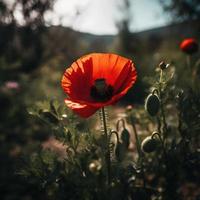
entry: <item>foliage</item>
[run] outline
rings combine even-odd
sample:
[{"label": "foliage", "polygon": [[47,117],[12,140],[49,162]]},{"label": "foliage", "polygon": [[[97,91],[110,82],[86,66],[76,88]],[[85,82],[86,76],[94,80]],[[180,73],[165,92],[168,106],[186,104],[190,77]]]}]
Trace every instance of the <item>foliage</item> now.
[{"label": "foliage", "polygon": [[[0,0],[0,32],[1,36],[0,41],[0,58],[3,59],[4,63],[0,62],[1,66],[0,70],[4,73],[9,72],[10,70],[19,72],[24,71],[26,72],[31,71],[35,68],[41,63],[43,55],[43,43],[42,39],[44,31],[46,30],[45,25],[44,19],[44,15],[48,10],[52,9],[53,4],[55,0],[20,0],[10,1]],[[21,17],[20,22],[17,17],[19,13],[19,10],[21,10]]]},{"label": "foliage", "polygon": [[187,20],[193,20],[200,19],[200,2],[197,0],[174,0],[166,1],[160,0],[166,10],[166,11],[170,12],[174,13],[173,14],[177,21],[178,20],[184,21]]},{"label": "foliage", "polygon": [[[195,28],[199,23],[192,24],[189,29],[193,32],[187,32],[184,25],[137,34],[130,34],[126,24],[117,38],[109,37],[101,38],[87,34],[78,33],[72,30],[59,27],[43,28],[43,14],[52,6],[46,1],[42,1],[47,3],[40,16],[38,9],[38,19],[26,16],[27,22],[19,26],[13,19],[6,5],[8,1],[0,1],[0,69],[1,73],[0,100],[1,107],[0,142],[1,147],[0,152],[1,163],[0,168],[0,183],[1,199],[5,200],[16,199],[102,199],[108,198],[107,194],[110,192],[110,199],[160,199],[199,199],[198,183],[199,177],[199,99],[199,61],[194,64],[199,54],[191,56],[192,71],[186,66],[185,57],[177,49],[181,39],[192,34],[198,39],[199,35]],[[133,59],[139,70],[139,77],[140,81],[135,89],[128,94],[123,101],[133,104],[140,103],[131,110],[127,109],[126,126],[120,120],[119,127],[114,128],[119,134],[119,142],[113,132],[109,145],[112,158],[112,181],[111,188],[107,189],[106,180],[107,173],[105,157],[105,140],[95,118],[86,121],[78,118],[65,108],[63,101],[63,96],[59,88],[60,84],[61,71],[76,58],[91,51],[110,51],[126,55]],[[144,95],[148,96],[155,88],[159,89],[159,70],[154,71],[154,65],[164,58],[172,65],[163,72],[162,99],[167,126],[167,132],[164,128],[163,116],[160,109],[155,118],[149,116],[141,104],[144,100]],[[163,151],[162,145],[156,133],[162,134],[166,132],[165,146],[166,158]],[[143,153],[149,148],[143,148],[144,140],[149,137],[152,153]],[[8,88],[8,80],[14,80],[19,84],[19,88],[14,89]],[[31,1],[32,5],[26,9],[35,8],[34,4],[39,1]],[[137,131],[138,135],[135,134],[136,141],[132,129]],[[108,113],[116,117],[114,111]],[[20,5],[23,1],[16,1]],[[29,1],[24,1],[24,5],[26,5]],[[114,46],[116,41],[118,46]],[[133,125],[130,129],[128,125]]]},{"label": "foliage", "polygon": [[[42,190],[45,199],[139,199],[143,200],[160,199],[188,199],[183,190],[187,190],[187,183],[193,184],[193,194],[190,194],[191,199],[197,199],[199,194],[194,192],[198,186],[199,174],[199,157],[198,146],[200,126],[199,116],[200,112],[199,107],[199,94],[197,87],[199,84],[199,78],[195,74],[197,66],[186,69],[188,74],[189,72],[194,77],[184,88],[178,87],[176,76],[180,76],[176,73],[175,66],[163,63],[156,70],[156,81],[153,79],[147,79],[152,86],[150,94],[146,100],[145,108],[127,109],[126,118],[127,123],[131,125],[135,139],[136,148],[134,152],[130,150],[131,134],[125,122],[125,119],[118,120],[115,130],[110,130],[107,150],[107,141],[104,133],[101,129],[95,130],[95,124],[89,127],[83,122],[81,127],[76,125],[77,119],[72,115],[66,114],[66,110],[55,101],[39,105],[33,109],[29,110],[29,113],[38,117],[51,126],[54,136],[63,146],[63,154],[59,156],[50,150],[41,149],[30,157],[20,172],[34,188],[36,184]],[[110,172],[108,171],[108,152],[111,160]]]}]

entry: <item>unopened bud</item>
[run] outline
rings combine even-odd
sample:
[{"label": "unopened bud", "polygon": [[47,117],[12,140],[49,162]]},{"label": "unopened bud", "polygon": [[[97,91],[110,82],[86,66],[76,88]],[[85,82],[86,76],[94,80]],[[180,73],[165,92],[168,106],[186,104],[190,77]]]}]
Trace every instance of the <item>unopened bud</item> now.
[{"label": "unopened bud", "polygon": [[125,146],[128,150],[128,148],[130,143],[130,135],[129,131],[125,128],[125,130],[124,128],[121,134],[121,138],[122,142]]},{"label": "unopened bud", "polygon": [[155,151],[158,145],[158,140],[154,138],[153,138],[150,136],[147,137],[143,140],[141,144],[141,148],[144,153],[150,153]]},{"label": "unopened bud", "polygon": [[132,111],[133,107],[132,105],[128,105],[126,108],[126,111],[129,111],[127,112]]},{"label": "unopened bud", "polygon": [[159,67],[162,71],[163,70],[169,67],[170,64],[167,64],[163,61],[161,61],[159,65]]},{"label": "unopened bud", "polygon": [[145,110],[150,114],[148,115],[155,116],[157,114],[160,108],[160,101],[159,97],[155,94],[150,94],[147,98],[145,104]]}]

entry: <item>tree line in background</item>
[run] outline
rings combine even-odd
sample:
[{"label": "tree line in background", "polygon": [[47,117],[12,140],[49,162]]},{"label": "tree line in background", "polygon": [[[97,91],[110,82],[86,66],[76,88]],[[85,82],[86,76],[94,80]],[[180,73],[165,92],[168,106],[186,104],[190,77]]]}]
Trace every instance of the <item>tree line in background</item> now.
[{"label": "tree line in background", "polygon": [[[27,72],[30,71],[38,66],[42,58],[43,53],[42,38],[42,34],[45,29],[44,24],[45,26],[44,16],[46,12],[52,8],[54,4],[54,0],[19,0],[11,1],[1,0],[0,3],[0,49],[1,67],[1,71],[8,71],[12,70],[23,71]],[[20,15],[21,17],[20,21],[17,19]]]},{"label": "tree line in background", "polygon": [[[43,39],[42,35],[46,29],[45,24],[44,16],[46,12],[52,9],[55,2],[55,0],[19,0],[11,1],[1,0],[0,3],[0,58],[1,68],[0,68],[2,72],[12,70],[23,71],[28,72],[38,67],[40,63],[43,58],[44,46],[42,41]],[[197,0],[182,0],[178,1],[174,0],[166,1],[160,0],[161,3],[166,11],[172,13],[176,21],[183,21],[200,19],[200,2]],[[118,25],[119,30],[119,34],[121,38],[121,46],[123,52],[127,53],[135,49],[129,45],[130,36],[129,25],[131,19],[130,10],[129,8],[131,3],[129,0],[124,0],[124,4],[122,12],[127,13],[123,16],[125,16]],[[17,12],[19,16],[19,12],[20,10],[21,20],[20,23],[17,18]]]}]

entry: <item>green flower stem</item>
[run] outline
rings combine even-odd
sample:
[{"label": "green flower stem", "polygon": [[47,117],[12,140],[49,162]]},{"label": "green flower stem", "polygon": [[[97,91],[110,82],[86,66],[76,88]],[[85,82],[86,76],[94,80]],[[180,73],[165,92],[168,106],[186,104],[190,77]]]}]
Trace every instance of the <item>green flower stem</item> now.
[{"label": "green flower stem", "polygon": [[141,171],[143,179],[143,187],[146,188],[146,181],[144,173],[143,158],[144,158],[143,154],[141,150],[141,144],[140,144],[138,135],[136,127],[134,121],[132,117],[130,117],[131,124],[133,128],[134,135],[136,140],[136,146],[139,157],[139,159],[141,162]]},{"label": "green flower stem", "polygon": [[191,60],[191,56],[189,55],[186,56],[186,61],[188,69],[191,71],[192,71]]},{"label": "green flower stem", "polygon": [[117,143],[119,143],[120,142],[118,132],[113,130],[112,130],[109,135],[110,139],[114,133],[115,137],[116,135]]},{"label": "green flower stem", "polygon": [[195,63],[194,67],[195,69],[200,66],[200,59],[198,59]]},{"label": "green flower stem", "polygon": [[160,77],[159,82],[161,85],[163,78],[163,70],[161,68],[160,73]]},{"label": "green flower stem", "polygon": [[123,119],[121,119],[117,121],[117,123],[116,128],[118,132],[120,128],[119,124],[120,126],[120,121],[122,124],[122,128],[125,129],[125,120]]},{"label": "green flower stem", "polygon": [[196,64],[198,64],[199,64],[199,61],[197,61],[197,63],[196,62],[194,67],[192,64],[191,57],[191,55],[187,55],[186,57],[186,61],[189,72],[189,74],[190,72],[192,77],[191,81],[191,85],[193,89],[195,87],[195,83],[196,69]]},{"label": "green flower stem", "polygon": [[151,137],[154,138],[156,135],[158,137],[161,143],[162,148],[164,156],[166,157],[164,158],[167,158],[167,154],[165,149],[164,142],[161,136],[158,132],[154,132]]},{"label": "green flower stem", "polygon": [[156,117],[157,121],[157,129],[160,133],[161,131],[161,121],[159,117],[159,116]]},{"label": "green flower stem", "polygon": [[101,109],[101,111],[102,119],[104,131],[105,136],[106,140],[106,153],[105,158],[107,166],[107,181],[108,187],[110,187],[111,181],[111,159],[109,145],[110,141],[110,137],[109,137],[107,128],[106,119],[105,110],[103,106]]},{"label": "green flower stem", "polygon": [[161,99],[161,113],[163,120],[163,134],[164,140],[166,138],[167,130],[167,125],[166,120],[165,113],[162,101]]},{"label": "green flower stem", "polygon": [[142,154],[141,147],[139,140],[139,139],[136,127],[134,121],[132,117],[130,117],[130,119],[133,130],[136,141],[136,146],[139,157],[141,157]]},{"label": "green flower stem", "polygon": [[160,102],[160,106],[162,119],[163,125],[163,141],[165,141],[167,132],[167,126],[165,114],[163,103],[163,95],[162,91],[163,75],[163,70],[161,70],[160,75],[159,86],[158,91],[159,89]]}]

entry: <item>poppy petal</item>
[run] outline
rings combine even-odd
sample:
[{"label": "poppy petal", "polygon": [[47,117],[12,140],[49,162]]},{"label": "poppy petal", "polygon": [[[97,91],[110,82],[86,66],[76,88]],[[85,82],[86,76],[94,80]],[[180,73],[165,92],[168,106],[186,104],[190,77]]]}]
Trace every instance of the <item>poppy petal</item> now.
[{"label": "poppy petal", "polygon": [[137,74],[134,68],[133,68],[124,79],[121,83],[120,85],[121,87],[119,88],[121,88],[119,92],[118,93],[113,95],[112,99],[108,102],[107,101],[107,105],[113,104],[112,105],[116,103],[120,98],[124,96],[136,81],[137,77]]},{"label": "poppy petal", "polygon": [[137,74],[135,69],[132,65],[132,67],[125,67],[122,71],[118,78],[118,79],[114,85],[114,94],[112,98],[112,99],[107,102],[101,103],[90,104],[90,105],[95,106],[105,106],[109,105],[114,104],[122,97],[124,96],[136,81],[137,77]]},{"label": "poppy petal", "polygon": [[[90,105],[96,107],[101,107],[113,104],[123,96],[124,96],[136,81],[137,77],[137,73],[133,63],[131,60],[113,54],[111,55],[107,56],[107,60],[110,60],[109,69],[105,70],[103,67],[104,71],[108,71],[110,73],[104,73],[104,74],[105,78],[107,75],[107,81],[112,85],[114,89],[114,93],[113,98],[106,102],[87,102],[89,106]],[[105,67],[103,64],[104,61],[99,61],[102,60],[106,60],[106,57],[100,57],[102,58],[98,60],[98,63],[93,63],[93,65],[98,66],[100,62],[102,62],[102,65]],[[100,73],[99,69],[98,73]],[[101,72],[102,75],[103,73],[104,72]]]},{"label": "poppy petal", "polygon": [[197,52],[198,50],[198,43],[196,39],[192,38],[188,38],[184,40],[183,40],[180,45],[181,50],[186,53],[188,54],[192,54]]},{"label": "poppy petal", "polygon": [[91,84],[92,80],[92,66],[91,59],[88,59],[83,62],[79,59],[70,66],[72,67],[67,68],[62,78],[61,83],[63,89],[68,95],[71,99],[75,99],[82,100],[86,101],[91,100],[90,93]]},{"label": "poppy petal", "polygon": [[121,56],[114,54],[107,54],[99,53],[96,53],[89,55],[92,56],[93,70],[93,81],[100,78],[105,78],[107,83],[113,86],[115,84],[116,80],[126,64],[130,62],[130,60]]},{"label": "poppy petal", "polygon": [[99,108],[93,107],[85,104],[81,104],[68,99],[65,99],[65,102],[67,106],[80,116],[84,118],[87,118],[94,114]]},{"label": "poppy petal", "polygon": [[128,87],[129,88],[134,84],[137,78],[137,74],[133,63],[130,61],[126,63],[126,64],[121,71],[116,80],[114,84],[114,92],[115,94],[119,93]]},{"label": "poppy petal", "polygon": [[[65,72],[62,79],[61,83],[64,91],[66,92],[70,99],[70,103],[67,99],[67,102],[72,109],[76,112],[76,110],[81,113],[84,108],[88,106],[89,113],[94,112],[101,107],[109,105],[114,103],[125,94],[128,90],[135,82],[137,77],[136,70],[133,63],[130,59],[125,58],[121,56],[109,53],[93,53],[88,55],[87,55],[80,58],[69,67]],[[97,79],[101,79],[105,79],[106,83],[109,87],[113,89],[113,93],[111,98],[106,101],[99,101],[95,99],[91,96],[91,90],[94,86]],[[71,105],[72,102],[77,104]]]}]

